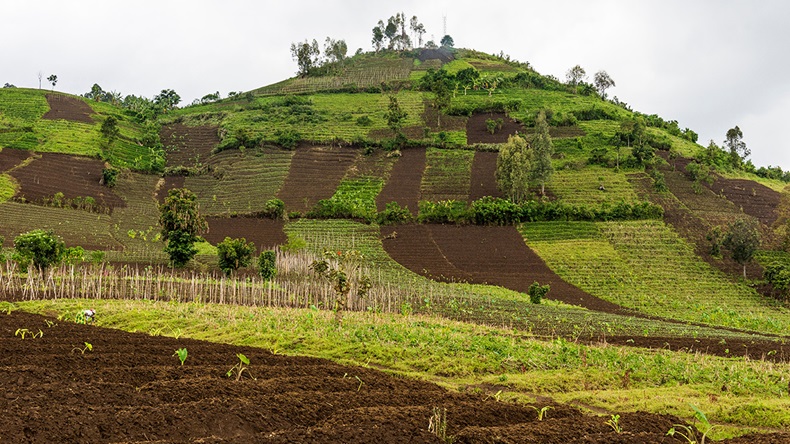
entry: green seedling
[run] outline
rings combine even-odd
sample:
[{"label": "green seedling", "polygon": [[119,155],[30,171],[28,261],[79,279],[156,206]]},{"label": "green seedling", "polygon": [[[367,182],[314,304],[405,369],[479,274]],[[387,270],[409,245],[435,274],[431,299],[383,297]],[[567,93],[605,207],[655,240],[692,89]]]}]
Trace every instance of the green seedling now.
[{"label": "green seedling", "polygon": [[21,336],[22,339],[24,339],[26,335],[30,335],[33,338],[39,338],[43,336],[43,332],[40,328],[38,332],[38,333],[33,332],[25,328],[16,329],[15,336]]},{"label": "green seedling", "polygon": [[701,422],[703,426],[702,428],[697,427],[702,434],[700,441],[698,441],[693,427],[680,424],[675,424],[667,433],[668,436],[673,436],[677,434],[684,438],[689,444],[705,444],[707,435],[715,426],[710,423],[705,414],[696,406],[692,404],[688,404],[695,411],[695,418]]},{"label": "green seedling", "polygon": [[553,408],[550,406],[545,406],[539,409],[537,407],[531,406],[529,407],[531,407],[536,411],[538,415],[537,417],[538,421],[542,421],[543,419],[547,417],[547,411]]},{"label": "green seedling", "polygon": [[45,322],[48,328],[50,328],[54,326],[55,324],[54,322],[49,320],[45,320]]},{"label": "green seedling", "polygon": [[[358,376],[354,376],[354,377],[359,383],[357,391],[360,391],[364,383]],[[351,377],[347,374],[349,373],[344,373],[343,378],[344,379],[348,377]]]},{"label": "green seedling", "polygon": [[226,374],[227,377],[230,377],[235,374],[235,380],[238,381],[240,380],[244,371],[245,371],[249,374],[248,367],[250,363],[249,359],[242,353],[237,353],[237,355],[239,362],[230,369],[228,371]]},{"label": "green seedling", "polygon": [[177,356],[179,359],[182,366],[183,366],[186,359],[187,359],[188,353],[186,348],[181,348],[176,350],[173,356]]},{"label": "green seedling", "polygon": [[612,415],[610,419],[606,421],[607,426],[608,425],[618,434],[622,433],[623,430],[621,425],[619,423],[620,415]]},{"label": "green seedling", "polygon": [[79,351],[82,353],[80,354],[85,354],[86,350],[92,352],[93,348],[92,344],[87,342],[84,342],[84,347],[82,348],[75,346],[72,350],[72,352]]}]

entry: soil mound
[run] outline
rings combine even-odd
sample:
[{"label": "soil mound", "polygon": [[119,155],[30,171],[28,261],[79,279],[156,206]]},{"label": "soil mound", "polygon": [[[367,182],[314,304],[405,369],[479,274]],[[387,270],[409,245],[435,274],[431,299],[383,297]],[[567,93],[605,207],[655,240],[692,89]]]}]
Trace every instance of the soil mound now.
[{"label": "soil mound", "polygon": [[90,124],[94,124],[94,120],[90,117],[94,110],[86,103],[80,99],[64,95],[56,94],[47,94],[46,97],[50,110],[41,117],[44,119],[55,120],[60,119]]},{"label": "soil mound", "polygon": [[418,55],[418,59],[422,62],[430,60],[439,60],[443,63],[447,63],[455,59],[451,51],[445,48],[436,48],[434,49],[422,49]]}]

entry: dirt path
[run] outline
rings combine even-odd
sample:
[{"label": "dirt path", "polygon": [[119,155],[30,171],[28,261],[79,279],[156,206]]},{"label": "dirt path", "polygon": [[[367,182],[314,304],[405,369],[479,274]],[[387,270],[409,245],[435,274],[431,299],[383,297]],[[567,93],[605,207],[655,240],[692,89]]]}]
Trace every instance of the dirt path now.
[{"label": "dirt path", "polygon": [[392,168],[389,179],[377,197],[376,202],[378,211],[384,210],[387,203],[396,201],[401,207],[408,208],[416,217],[418,208],[422,178],[426,165],[426,148],[409,148],[401,151],[401,156]]},{"label": "dirt path", "polygon": [[316,146],[304,146],[297,149],[291,161],[289,172],[277,197],[284,201],[287,211],[293,211],[308,212],[319,200],[331,198],[342,179],[359,154],[357,149]]},{"label": "dirt path", "polygon": [[77,98],[59,94],[47,94],[46,97],[50,110],[41,117],[44,119],[55,120],[60,119],[90,124],[95,123],[91,116],[94,113],[92,108],[82,100]]},{"label": "dirt path", "polygon": [[[433,384],[389,375],[373,369],[343,366],[321,359],[275,355],[260,349],[130,333],[49,319],[50,327],[41,316],[18,312],[0,316],[0,410],[0,435],[5,443],[108,443],[129,442],[282,443],[303,442],[360,443],[443,443],[427,429],[434,408],[447,409],[447,436],[454,436],[457,443],[489,443],[494,435],[502,438],[498,442],[525,443],[614,443],[681,442],[664,436],[677,418],[643,413],[621,415],[622,434],[616,434],[605,422],[605,417],[586,415],[572,407],[542,401],[538,408],[551,403],[552,407],[543,421],[537,421],[537,411],[529,406],[497,401],[491,396],[450,393]],[[244,353],[250,360],[249,373],[256,378],[237,381],[224,375],[237,359],[235,353]],[[790,438],[788,434],[769,436],[754,436],[747,442],[757,444]],[[45,332],[39,339],[14,337],[18,328]],[[187,348],[189,356],[182,367],[173,350]],[[93,351],[79,352],[86,341],[92,345]]]}]

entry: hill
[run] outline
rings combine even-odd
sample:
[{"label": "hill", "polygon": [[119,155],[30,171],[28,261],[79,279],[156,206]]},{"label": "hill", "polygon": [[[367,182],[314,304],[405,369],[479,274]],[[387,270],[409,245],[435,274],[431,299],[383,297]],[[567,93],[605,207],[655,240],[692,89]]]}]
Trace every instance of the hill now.
[{"label": "hill", "polygon": [[[316,277],[309,265],[329,252],[362,254],[361,266],[373,285],[365,298],[348,298],[349,310],[439,316],[465,322],[513,328],[515,335],[706,353],[728,359],[761,360],[786,370],[790,319],[786,290],[779,281],[767,282],[762,273],[770,264],[790,265],[787,253],[788,195],[782,173],[757,167],[719,148],[697,145],[695,133],[659,116],[639,113],[587,83],[572,85],[537,73],[527,64],[470,50],[443,49],[363,53],[305,75],[226,98],[176,109],[161,100],[128,99],[114,104],[61,93],[11,88],[0,89],[0,231],[8,259],[16,236],[35,228],[51,229],[69,245],[86,248],[85,261],[110,263],[63,276],[56,281],[2,278],[7,300],[72,297],[147,299],[322,309],[337,307],[332,284]],[[727,402],[719,402],[721,379],[695,379],[687,398],[730,426],[725,435],[743,433],[748,426],[787,427],[787,383],[771,374],[758,388],[779,398],[749,398],[739,383],[726,378]],[[545,198],[534,188],[527,202],[511,202],[496,185],[497,152],[516,134],[531,139],[539,113],[547,117],[554,150]],[[160,235],[158,205],[172,188],[194,190],[210,227],[186,275],[153,268],[168,264]],[[253,240],[258,251],[277,247],[279,274],[273,286],[256,280],[253,266],[228,279],[204,274],[217,270],[217,244],[227,236]],[[527,389],[599,408],[687,414],[684,402],[623,406],[615,393],[593,402],[591,393],[607,384],[553,390],[562,375],[545,376],[547,386]],[[727,226],[739,218],[758,225],[763,242],[744,270],[728,253],[712,253],[711,234],[726,235]],[[513,370],[502,356],[503,370],[481,369],[482,378],[503,376],[494,386],[521,397],[523,382],[506,383]],[[431,377],[429,365],[374,356],[376,365]],[[528,302],[532,282],[551,285],[543,305]],[[618,378],[641,378],[626,363],[603,370]],[[277,198],[284,203],[284,217],[271,219],[268,205]],[[674,381],[655,382],[662,398],[678,387]],[[406,114],[393,130],[392,104]],[[347,359],[364,363],[366,355],[348,351]],[[341,353],[309,349],[313,355]],[[457,378],[476,377],[447,370]]]}]

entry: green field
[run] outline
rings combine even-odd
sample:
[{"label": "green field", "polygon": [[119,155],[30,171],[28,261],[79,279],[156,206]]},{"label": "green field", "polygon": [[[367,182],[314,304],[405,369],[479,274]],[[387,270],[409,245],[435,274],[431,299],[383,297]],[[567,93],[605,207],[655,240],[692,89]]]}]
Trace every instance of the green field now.
[{"label": "green field", "polygon": [[469,195],[472,163],[474,158],[474,151],[468,150],[453,150],[429,148],[426,152],[426,167],[421,186],[421,199],[431,201],[455,200],[466,201]]}]

